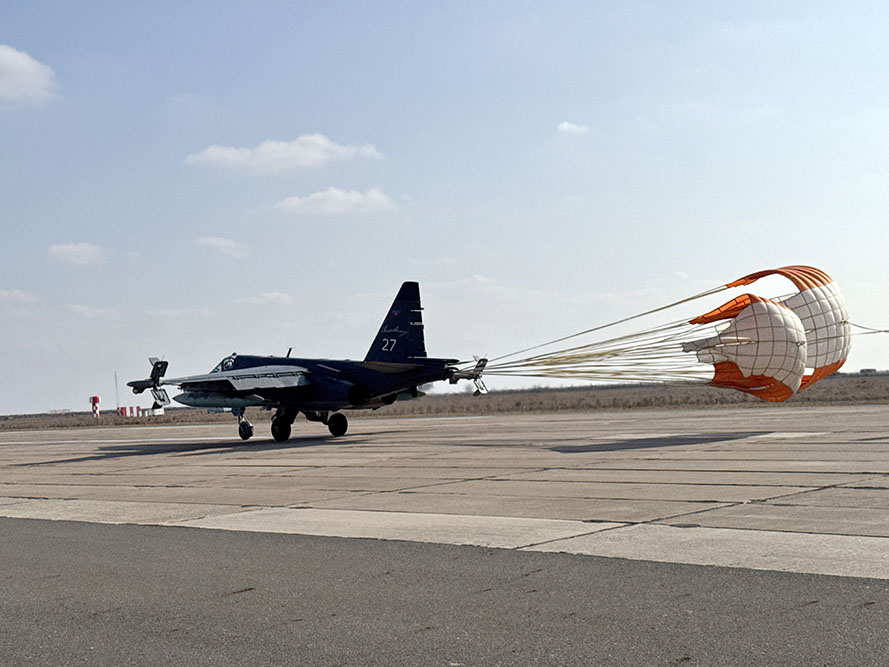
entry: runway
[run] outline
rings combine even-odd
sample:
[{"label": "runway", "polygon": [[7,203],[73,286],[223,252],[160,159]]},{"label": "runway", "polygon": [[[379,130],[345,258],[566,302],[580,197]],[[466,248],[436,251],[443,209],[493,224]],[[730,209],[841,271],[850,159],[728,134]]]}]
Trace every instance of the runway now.
[{"label": "runway", "polygon": [[889,579],[889,406],[875,405],[821,408],[773,406],[753,408],[503,415],[486,417],[353,420],[348,435],[332,439],[320,425],[297,421],[291,441],[279,445],[257,428],[257,437],[244,444],[233,426],[134,427],[0,433],[0,517],[134,524],[423,542],[854,577]]},{"label": "runway", "polygon": [[292,440],[282,445],[263,435],[243,444],[231,426],[101,428],[0,433],[0,520],[0,664],[427,665],[882,665],[889,640],[889,409],[882,405],[835,408],[787,408],[638,411],[452,418],[354,420],[346,437],[331,439],[317,424],[297,423]]}]

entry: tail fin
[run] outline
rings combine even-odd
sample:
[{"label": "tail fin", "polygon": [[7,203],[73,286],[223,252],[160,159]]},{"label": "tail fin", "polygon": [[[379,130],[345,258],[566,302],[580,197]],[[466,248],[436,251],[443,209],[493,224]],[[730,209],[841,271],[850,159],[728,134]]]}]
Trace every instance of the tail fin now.
[{"label": "tail fin", "polygon": [[413,359],[426,357],[423,326],[421,312],[419,286],[417,282],[404,282],[401,287],[378,333],[365,358],[369,362],[384,362],[409,363]]}]

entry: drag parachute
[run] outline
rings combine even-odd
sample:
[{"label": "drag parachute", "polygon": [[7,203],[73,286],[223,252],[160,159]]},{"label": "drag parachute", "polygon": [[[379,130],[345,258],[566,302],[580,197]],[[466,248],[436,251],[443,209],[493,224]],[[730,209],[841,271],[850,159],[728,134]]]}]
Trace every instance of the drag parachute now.
[{"label": "drag parachute", "polygon": [[800,292],[778,300],[795,312],[801,320],[805,329],[808,346],[807,353],[807,368],[811,369],[811,373],[804,376],[800,388],[805,388],[838,370],[846,360],[851,346],[851,331],[844,299],[838,287],[829,275],[818,269],[806,266],[790,266],[754,273],[730,283],[726,287],[746,286],[766,276],[781,275],[791,280]]},{"label": "drag parachute", "polygon": [[713,322],[728,321],[715,336],[682,344],[683,352],[695,352],[698,360],[704,363],[713,364],[715,372],[710,384],[721,387],[733,388],[772,402],[784,401],[799,389],[805,370],[807,351],[806,333],[802,322],[793,310],[774,301],[746,293],[711,312],[692,320],[690,324],[707,324]]},{"label": "drag parachute", "polygon": [[[835,282],[824,271],[806,266],[790,266],[754,273],[689,298],[614,322],[590,329],[489,361],[484,373],[490,375],[644,382],[704,382],[745,392],[767,401],[780,402],[838,369],[846,359],[850,346],[850,331],[844,299]],[[747,293],[693,319],[677,321],[625,335],[518,358],[522,354],[543,349],[730,289],[749,285],[769,275],[781,275],[791,280],[799,292],[772,298]]]}]

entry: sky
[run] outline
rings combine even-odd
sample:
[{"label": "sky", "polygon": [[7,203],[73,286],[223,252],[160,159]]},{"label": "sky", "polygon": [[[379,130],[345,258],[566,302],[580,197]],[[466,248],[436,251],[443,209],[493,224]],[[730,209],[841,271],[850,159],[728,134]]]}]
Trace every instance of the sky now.
[{"label": "sky", "polygon": [[[663,305],[758,270],[800,263],[831,273],[845,295],[851,322],[889,329],[889,6],[876,2],[270,2],[6,2],[0,8],[0,415],[89,408],[89,396],[100,394],[103,408],[151,403],[129,393],[124,382],[147,376],[149,355],[170,360],[170,377],[206,372],[230,352],[361,359],[402,281],[420,281],[430,357],[496,356]],[[889,335],[855,336],[845,370],[889,367]],[[764,297],[789,293],[791,286],[776,284]],[[491,389],[514,385],[491,377]]]}]

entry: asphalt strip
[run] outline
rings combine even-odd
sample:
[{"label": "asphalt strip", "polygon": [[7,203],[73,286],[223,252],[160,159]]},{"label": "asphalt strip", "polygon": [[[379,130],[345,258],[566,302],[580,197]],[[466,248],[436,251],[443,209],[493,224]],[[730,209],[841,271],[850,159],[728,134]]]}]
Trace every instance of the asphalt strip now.
[{"label": "asphalt strip", "polygon": [[80,500],[0,498],[0,516],[7,517],[109,523],[192,527],[219,530],[391,540],[597,556],[650,561],[889,580],[889,561],[886,538],[876,537],[648,524],[636,524],[511,517],[280,507],[236,508],[230,505],[174,503],[116,502]]}]

